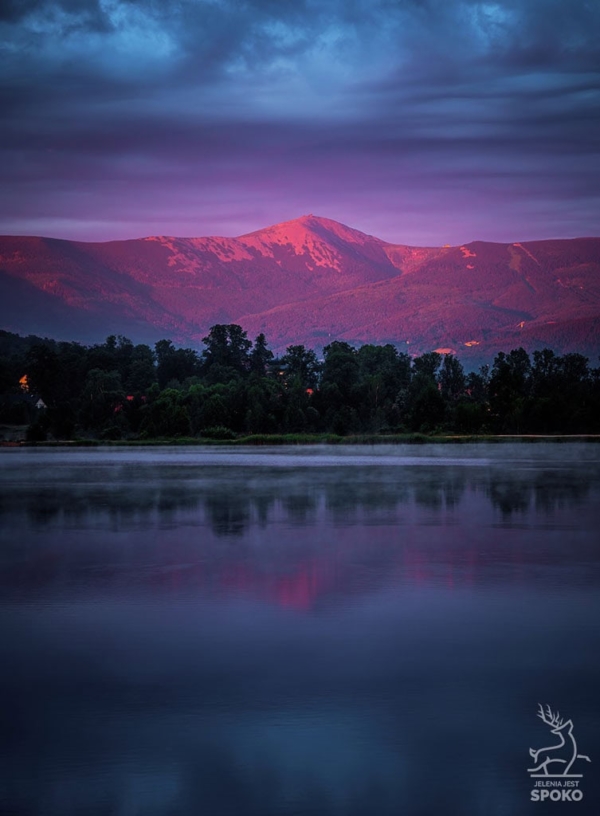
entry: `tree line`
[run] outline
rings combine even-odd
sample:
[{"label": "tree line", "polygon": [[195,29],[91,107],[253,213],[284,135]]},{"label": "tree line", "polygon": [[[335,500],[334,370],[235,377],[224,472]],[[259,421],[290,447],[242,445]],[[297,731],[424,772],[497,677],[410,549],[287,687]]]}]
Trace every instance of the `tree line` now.
[{"label": "tree line", "polygon": [[[152,348],[120,336],[109,336],[103,344],[87,345],[0,333],[0,423],[29,425],[29,439],[89,437],[103,440],[199,437],[224,439],[253,434],[396,434],[416,432],[465,434],[600,433],[600,369],[591,367],[587,358],[577,352],[560,356],[548,348],[528,354],[523,348],[497,354],[492,364],[467,373],[458,357],[431,352],[413,358],[390,344],[355,347],[343,341],[333,341],[323,349],[322,358],[304,345],[291,345],[277,358],[270,349],[263,333],[252,342],[239,325],[217,323],[203,340],[204,351],[177,347],[169,340],[161,340]],[[45,408],[34,408],[33,396],[42,398]]]}]

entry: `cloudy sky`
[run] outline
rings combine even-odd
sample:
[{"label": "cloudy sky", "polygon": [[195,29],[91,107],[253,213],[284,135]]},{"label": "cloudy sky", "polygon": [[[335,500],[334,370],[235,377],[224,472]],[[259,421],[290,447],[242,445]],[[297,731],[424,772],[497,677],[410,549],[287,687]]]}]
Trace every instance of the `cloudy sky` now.
[{"label": "cloudy sky", "polygon": [[600,2],[588,0],[176,0],[1,0],[0,11],[1,72],[0,187],[0,232],[98,240],[158,234],[191,235],[238,234],[309,213],[326,216],[395,242],[435,245],[481,239],[505,241],[600,234]]}]

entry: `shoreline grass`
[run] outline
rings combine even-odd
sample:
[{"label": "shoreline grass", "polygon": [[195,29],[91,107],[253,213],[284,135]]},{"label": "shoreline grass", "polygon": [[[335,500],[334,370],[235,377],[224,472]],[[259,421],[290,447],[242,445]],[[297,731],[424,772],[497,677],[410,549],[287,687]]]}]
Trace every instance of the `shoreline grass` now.
[{"label": "shoreline grass", "polygon": [[216,439],[208,437],[175,437],[171,438],[104,440],[78,438],[70,440],[25,441],[10,444],[10,447],[90,447],[150,447],[173,446],[199,446],[222,447],[254,446],[357,445],[404,445],[493,443],[497,444],[518,442],[525,443],[548,442],[557,443],[580,442],[600,442],[600,434],[521,434],[491,434],[471,435],[410,433],[406,434],[362,434],[341,436],[333,434],[265,434],[245,435],[229,439]]}]

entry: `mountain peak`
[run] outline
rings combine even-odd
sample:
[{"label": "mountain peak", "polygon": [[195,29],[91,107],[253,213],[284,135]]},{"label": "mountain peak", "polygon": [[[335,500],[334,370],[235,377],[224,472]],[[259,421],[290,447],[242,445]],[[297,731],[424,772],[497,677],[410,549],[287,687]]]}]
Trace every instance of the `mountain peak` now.
[{"label": "mountain peak", "polygon": [[251,238],[257,238],[270,241],[274,240],[278,243],[289,243],[293,245],[303,242],[308,234],[320,241],[331,241],[337,239],[348,243],[361,245],[370,244],[382,245],[384,242],[377,238],[329,218],[307,214],[291,220],[275,224],[265,228],[240,236],[240,240]]}]

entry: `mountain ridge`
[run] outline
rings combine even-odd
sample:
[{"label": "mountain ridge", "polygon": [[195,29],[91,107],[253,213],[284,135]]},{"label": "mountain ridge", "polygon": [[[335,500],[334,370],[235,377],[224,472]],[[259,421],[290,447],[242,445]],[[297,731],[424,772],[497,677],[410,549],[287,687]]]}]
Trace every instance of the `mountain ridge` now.
[{"label": "mountain ridge", "polygon": [[35,236],[0,236],[0,326],[7,330],[91,342],[117,332],[147,343],[166,335],[179,342],[198,344],[213,323],[238,322],[252,335],[262,330],[277,351],[294,342],[317,348],[334,338],[358,342],[390,342],[416,353],[444,347],[471,358],[488,356],[508,341],[531,348],[549,345],[559,352],[580,351],[588,355],[600,354],[600,238],[554,239],[508,243],[475,241],[457,246],[427,247],[394,244],[326,218],[308,215],[233,238],[214,236],[190,238],[159,236],[108,242],[79,242]]}]

